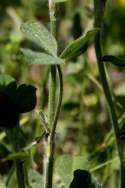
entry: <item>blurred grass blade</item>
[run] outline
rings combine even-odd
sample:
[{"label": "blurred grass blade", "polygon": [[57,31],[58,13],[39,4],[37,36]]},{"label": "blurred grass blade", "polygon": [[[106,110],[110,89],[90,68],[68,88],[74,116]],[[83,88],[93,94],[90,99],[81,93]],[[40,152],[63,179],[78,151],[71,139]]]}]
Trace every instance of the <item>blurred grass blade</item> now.
[{"label": "blurred grass blade", "polygon": [[35,52],[31,50],[27,49],[21,49],[22,54],[23,52],[24,58],[25,60],[31,64],[37,64],[46,65],[50,65],[63,64],[64,62],[63,60],[57,57],[54,57],[50,55],[43,53],[39,52]]},{"label": "blurred grass blade", "polygon": [[67,1],[69,0],[54,0],[54,3],[62,3]]},{"label": "blurred grass blade", "polygon": [[16,153],[12,153],[10,154],[6,157],[1,160],[4,162],[8,160],[20,159],[23,160],[27,159],[29,157],[28,153],[24,152],[26,153],[22,152],[18,152]]},{"label": "blurred grass blade", "polygon": [[121,67],[125,67],[125,59],[120,58],[112,55],[107,55],[103,56],[101,59],[100,57],[100,61],[101,61],[109,62],[110,64],[110,62],[115,65]]},{"label": "blurred grass blade", "polygon": [[36,44],[46,51],[52,55],[56,56],[57,54],[57,44],[55,39],[51,33],[41,24],[37,22],[33,21],[31,22],[27,22],[22,24],[21,26],[21,30],[25,35],[26,33],[27,38],[29,39]]},{"label": "blurred grass blade", "polygon": [[87,49],[89,44],[91,43],[97,32],[99,32],[99,30],[100,29],[96,28],[92,30],[87,32],[87,33],[76,40],[75,40],[70,44],[66,47],[60,56],[60,57],[68,60],[78,56],[85,52]]},{"label": "blurred grass blade", "polygon": [[114,158],[103,163],[102,163],[91,169],[90,168],[90,172],[94,172],[100,169],[105,167],[106,166],[111,165],[109,164],[116,163],[114,164],[118,166],[119,164],[119,162],[118,157],[114,157]]}]

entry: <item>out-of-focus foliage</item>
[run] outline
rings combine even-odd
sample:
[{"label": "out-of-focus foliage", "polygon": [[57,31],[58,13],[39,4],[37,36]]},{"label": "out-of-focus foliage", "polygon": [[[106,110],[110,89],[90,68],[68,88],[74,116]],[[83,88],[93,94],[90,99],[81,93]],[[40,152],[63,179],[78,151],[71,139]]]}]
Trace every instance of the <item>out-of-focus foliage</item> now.
[{"label": "out-of-focus foliage", "polygon": [[[73,171],[79,168],[90,170],[102,184],[104,188],[117,188],[119,173],[118,171],[119,163],[114,142],[114,137],[107,110],[107,106],[100,83],[93,44],[91,44],[85,54],[66,62],[63,67],[64,79],[64,92],[62,109],[57,129],[57,134],[54,181],[54,187],[60,188],[63,187],[67,188],[71,181],[73,176]],[[19,48],[30,48],[35,51],[38,51],[39,47],[26,39],[20,31],[20,27],[23,22],[35,20],[39,21],[49,29],[49,21],[48,4],[47,0],[5,0],[0,2],[0,73],[8,74],[12,76],[20,83],[34,84],[37,89],[37,96],[38,100],[36,109],[34,112],[22,115],[20,123],[27,139],[27,147],[30,152],[31,160],[25,160],[29,169],[30,183],[32,187],[39,187],[40,182],[39,173],[43,174],[44,143],[42,141],[34,146],[34,140],[43,133],[39,116],[37,112],[42,108],[47,114],[48,88],[48,70],[47,66],[39,65],[33,65],[29,66],[22,58]],[[63,51],[67,44],[86,32],[93,27],[93,19],[94,15],[93,8],[93,0],[87,0],[81,1],[79,0],[68,0],[57,4],[56,12],[58,44],[59,48],[59,54]],[[105,28],[103,32],[103,52],[121,57],[125,57],[125,30],[124,26],[125,14],[125,5],[124,0],[107,0],[106,10],[104,22]],[[12,155],[12,149],[4,131],[0,129],[0,187],[4,188],[6,183],[8,188],[16,188],[15,177],[12,158],[16,157]],[[122,129],[124,129],[125,123],[124,111],[125,107],[125,82],[124,69],[116,67],[112,65],[108,65],[109,75],[113,84],[113,89],[117,100],[116,102],[119,119]],[[79,15],[78,22],[75,21],[76,17],[75,15]]]}]

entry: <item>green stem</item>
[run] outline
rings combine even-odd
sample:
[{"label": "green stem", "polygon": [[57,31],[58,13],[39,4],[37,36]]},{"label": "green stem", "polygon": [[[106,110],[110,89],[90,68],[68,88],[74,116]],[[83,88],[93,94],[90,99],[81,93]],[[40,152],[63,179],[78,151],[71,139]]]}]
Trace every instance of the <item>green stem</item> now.
[{"label": "green stem", "polygon": [[[51,75],[50,80],[49,97],[49,114],[48,121],[49,127],[51,131],[50,133],[50,137],[48,141],[49,151],[47,156],[48,156],[46,167],[46,175],[45,184],[45,188],[52,188],[53,182],[53,172],[54,162],[55,144],[55,135],[56,127],[60,111],[62,101],[63,87],[63,81],[61,69],[59,65],[55,65],[51,66]],[[55,37],[56,35],[56,27],[54,13],[55,15],[55,3],[51,0],[49,0],[49,4],[50,20],[51,32]],[[56,92],[56,70],[58,71],[59,83],[59,97],[57,105],[56,104],[55,106]],[[56,106],[56,108],[54,107]]]},{"label": "green stem", "polygon": [[[50,79],[49,94],[49,114],[48,121],[50,128],[52,127],[52,123],[54,119],[55,109],[56,88],[56,65],[52,65],[50,68]],[[52,35],[56,37],[56,25],[55,20],[56,22],[55,17],[55,2],[54,4],[53,0],[49,0],[49,6],[50,22],[50,28],[52,34],[54,34]]]},{"label": "green stem", "polygon": [[25,178],[24,171],[23,162],[21,160],[17,160],[15,161],[16,167],[16,172],[17,176],[18,188],[25,188]]},{"label": "green stem", "polygon": [[60,66],[57,65],[57,69],[59,78],[59,97],[58,102],[55,113],[54,119],[52,125],[52,127],[50,135],[50,149],[49,153],[48,166],[46,177],[46,188],[51,188],[52,186],[53,171],[54,163],[54,159],[55,143],[55,135],[56,127],[60,111],[61,107],[63,92],[63,81],[62,72]]},{"label": "green stem", "polygon": [[124,188],[125,186],[125,168],[124,164],[121,164],[121,188]]},{"label": "green stem", "polygon": [[48,0],[49,2],[49,9],[50,21],[50,25],[51,33],[54,34],[52,35],[56,37],[56,24],[55,11],[55,5],[54,0]]},{"label": "green stem", "polygon": [[59,96],[58,103],[56,109],[54,120],[52,126],[52,128],[50,140],[51,140],[51,138],[55,137],[53,135],[55,134],[56,128],[57,123],[61,108],[63,93],[63,77],[61,68],[58,64],[57,67],[57,68],[59,80]]},{"label": "green stem", "polygon": [[[21,136],[21,131],[19,126],[18,123],[15,127],[10,130],[6,130],[6,132],[7,136],[13,147],[14,151],[15,152],[19,152],[20,150],[20,143],[22,143]],[[17,180],[18,188],[25,188],[25,181],[24,168],[23,163],[21,159],[15,159],[16,171]]]},{"label": "green stem", "polygon": [[[52,124],[54,119],[55,112],[55,108],[56,94],[56,65],[52,65],[50,68],[50,79],[49,94],[49,108],[48,123],[50,128],[52,128]],[[49,6],[50,22],[50,28],[52,34],[54,34],[52,35],[56,37],[56,25],[55,20],[56,22],[55,17],[55,2],[54,4],[53,0],[49,0]]]},{"label": "green stem", "polygon": [[[52,129],[52,125],[54,120],[55,110],[55,98],[56,92],[55,94],[56,90],[56,66],[54,65],[55,66],[51,66],[51,75],[50,80],[49,97],[49,111],[48,122],[50,130]],[[54,146],[55,140],[53,140],[53,143],[51,139],[49,139],[47,143],[47,149],[49,146],[49,151],[47,151],[47,163],[44,165],[46,165],[45,169],[46,167],[45,182],[45,188],[52,188],[53,174],[54,157]]]},{"label": "green stem", "polygon": [[56,98],[55,100],[56,94],[56,66],[54,65],[52,65],[50,69],[50,76],[49,91],[49,105],[48,109],[49,108],[48,119],[48,123],[50,130],[52,127],[52,123],[54,118],[55,112],[55,102]]},{"label": "green stem", "polygon": [[113,98],[109,82],[108,81],[108,76],[106,70],[105,64],[102,61],[101,64],[99,60],[99,56],[101,56],[102,52],[101,53],[100,41],[100,33],[98,33],[95,38],[95,47],[97,59],[98,67],[100,75],[100,76],[102,83],[103,90],[107,101],[111,117],[113,125],[114,130],[115,132],[117,146],[119,144],[117,143],[119,138],[120,133],[119,129],[118,120],[115,107],[114,105]]},{"label": "green stem", "polygon": [[[101,40],[101,32],[97,34],[95,38],[95,49],[97,58],[98,66],[99,71],[102,83],[103,90],[108,104],[111,120],[112,120],[112,124],[114,131],[115,138],[117,149],[119,156],[120,161],[121,163],[122,152],[121,148],[119,144],[120,131],[119,128],[118,119],[116,111],[114,104],[113,96],[112,94],[112,90],[111,90],[107,75],[105,64],[102,62],[100,62],[100,58],[102,57]],[[101,30],[103,22],[104,6],[104,2],[106,1],[94,0],[95,16],[95,27],[99,27]]]}]

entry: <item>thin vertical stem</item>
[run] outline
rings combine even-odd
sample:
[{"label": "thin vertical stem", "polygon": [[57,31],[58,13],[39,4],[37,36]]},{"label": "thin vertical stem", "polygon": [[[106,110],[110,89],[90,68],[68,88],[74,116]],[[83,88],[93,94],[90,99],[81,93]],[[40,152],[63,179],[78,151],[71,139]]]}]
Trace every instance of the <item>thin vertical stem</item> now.
[{"label": "thin vertical stem", "polygon": [[[56,90],[56,66],[54,65],[53,64],[50,68],[50,79],[49,94],[49,110],[48,121],[50,129],[52,127],[52,123],[54,118],[55,110]],[[53,0],[49,0],[49,6],[50,22],[50,27],[51,33],[52,33],[55,38],[56,36],[56,25],[55,21],[56,23],[55,14],[55,2],[54,4]]]},{"label": "thin vertical stem", "polygon": [[55,142],[55,135],[56,127],[60,111],[61,107],[63,92],[63,81],[62,72],[60,66],[57,66],[57,68],[59,79],[59,96],[58,103],[56,108],[54,120],[52,126],[52,128],[50,136],[50,156],[51,156],[50,160],[52,164],[51,166],[53,166],[50,168],[50,172],[52,170],[53,172],[54,158]]},{"label": "thin vertical stem", "polygon": [[95,38],[95,47],[97,59],[98,67],[99,71],[102,84],[103,89],[108,105],[110,113],[111,119],[112,119],[113,127],[115,132],[116,142],[118,146],[118,140],[120,133],[119,131],[118,120],[115,107],[114,105],[113,98],[109,82],[108,81],[108,76],[106,70],[105,64],[104,63],[99,61],[99,59],[102,55],[100,43],[100,33],[98,33]]},{"label": "thin vertical stem", "polygon": [[[52,126],[55,114],[55,104],[56,88],[56,67],[54,64],[52,67],[51,65],[50,74],[50,79],[49,96],[49,109],[48,124],[51,131],[52,127]],[[45,165],[46,165],[45,183],[45,188],[52,188],[53,178],[53,173],[54,157],[54,153],[55,139],[51,140],[52,139],[49,139],[47,144],[48,146],[46,147],[49,147],[49,151],[46,152],[48,152],[47,157],[49,159],[45,160],[47,161]]]},{"label": "thin vertical stem", "polygon": [[[54,161],[55,143],[55,134],[57,122],[59,116],[62,100],[63,86],[63,82],[61,69],[59,65],[52,65],[50,69],[50,78],[49,95],[49,109],[48,122],[50,130],[50,136],[48,142],[49,149],[47,162],[46,165],[46,171],[45,188],[52,188],[53,182],[53,175]],[[51,32],[56,38],[56,34],[55,13],[55,4],[53,0],[49,0],[49,6],[50,20],[50,24]],[[58,71],[59,83],[59,99],[56,106],[56,71]]]},{"label": "thin vertical stem", "polygon": [[[98,67],[100,75],[100,76],[102,83],[103,90],[108,104],[110,115],[110,117],[112,121],[113,131],[114,129],[115,140],[119,157],[120,161],[121,178],[123,173],[123,176],[125,176],[122,171],[123,171],[121,167],[122,167],[122,148],[119,143],[120,139],[120,133],[118,119],[116,111],[114,102],[112,92],[112,88],[111,90],[110,85],[109,83],[107,74],[106,69],[104,62],[100,62],[100,58],[102,57],[101,40],[101,32],[103,21],[104,10],[105,6],[106,0],[101,1],[99,0],[94,0],[95,16],[95,27],[99,27],[100,28],[100,32],[96,35],[95,40],[95,48],[97,59]],[[121,184],[121,188],[123,188],[122,182]]]},{"label": "thin vertical stem", "polygon": [[[15,152],[19,152],[20,150],[20,144],[22,141],[21,142],[20,137],[21,131],[19,126],[18,123],[15,127],[10,130],[6,130],[6,135],[7,133],[8,138],[12,145]],[[16,172],[17,180],[18,188],[25,188],[25,177],[24,168],[23,164],[24,165],[21,159],[15,159],[15,160]]]},{"label": "thin vertical stem", "polygon": [[49,2],[49,8],[50,22],[50,27],[51,33],[54,34],[52,35],[56,37],[56,24],[55,11],[55,7],[56,9],[55,5],[54,0],[48,0]]},{"label": "thin vertical stem", "polygon": [[17,176],[18,188],[25,188],[25,178],[24,171],[23,162],[21,160],[17,160],[15,161],[16,167],[16,172]]},{"label": "thin vertical stem", "polygon": [[121,188],[124,188],[125,186],[125,168],[124,164],[121,164]]},{"label": "thin vertical stem", "polygon": [[55,113],[54,120],[52,124],[52,127],[50,135],[50,152],[49,150],[50,154],[49,152],[48,164],[46,176],[46,188],[52,188],[52,181],[53,175],[54,159],[55,143],[55,135],[56,127],[60,111],[61,107],[63,92],[63,81],[62,72],[60,66],[57,66],[57,68],[59,79],[59,97],[58,102]]},{"label": "thin vertical stem", "polygon": [[55,100],[56,94],[56,66],[54,65],[53,64],[50,68],[50,76],[49,91],[49,107],[48,120],[48,124],[50,129],[51,129],[53,120],[54,119],[55,109],[55,102],[56,98]]},{"label": "thin vertical stem", "polygon": [[[54,65],[53,64],[50,68],[50,78],[49,93],[49,108],[48,121],[50,129],[52,127],[52,123],[54,118],[55,110],[55,102],[56,98],[55,100],[56,94],[56,66]],[[55,21],[56,23],[55,16],[55,2],[54,4],[53,0],[49,0],[49,6],[50,22],[50,27],[51,33],[52,33],[55,38],[56,36],[56,25]]]}]

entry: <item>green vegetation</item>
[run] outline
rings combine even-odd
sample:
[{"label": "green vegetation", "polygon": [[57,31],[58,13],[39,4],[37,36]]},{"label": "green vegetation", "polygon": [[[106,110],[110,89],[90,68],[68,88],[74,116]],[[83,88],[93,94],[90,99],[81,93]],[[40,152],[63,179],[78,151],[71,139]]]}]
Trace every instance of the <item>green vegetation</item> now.
[{"label": "green vegetation", "polygon": [[124,188],[125,182],[125,146],[124,142],[125,136],[125,116],[124,112],[125,108],[125,79],[124,75],[125,57],[125,29],[123,28],[125,17],[125,3],[121,0],[86,0],[82,1],[78,0],[33,0],[29,1],[21,0],[15,0],[11,1],[5,0],[0,5],[1,14],[0,31],[0,120],[0,188],[80,188],[84,187],[89,188]]}]

